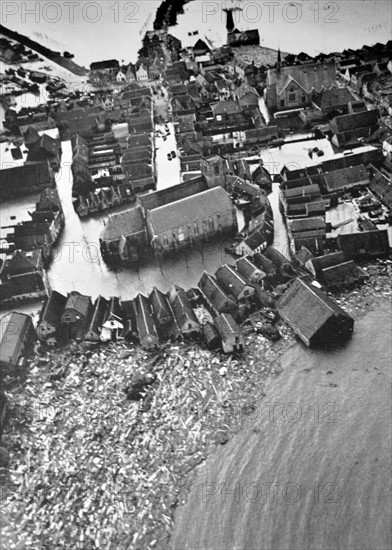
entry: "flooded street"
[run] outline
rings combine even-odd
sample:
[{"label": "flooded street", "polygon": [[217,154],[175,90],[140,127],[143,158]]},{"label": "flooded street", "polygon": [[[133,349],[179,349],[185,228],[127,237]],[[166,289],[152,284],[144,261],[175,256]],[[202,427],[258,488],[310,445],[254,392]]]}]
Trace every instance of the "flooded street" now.
[{"label": "flooded street", "polygon": [[[110,270],[101,258],[99,240],[109,213],[103,215],[81,220],[77,215],[72,205],[72,176],[70,168],[72,160],[71,141],[64,141],[62,145],[62,168],[56,177],[57,186],[65,216],[66,223],[57,246],[53,249],[53,261],[48,271],[48,277],[51,288],[65,294],[73,290],[89,295],[94,299],[99,295],[106,297],[117,296],[124,300],[133,298],[140,292],[148,295],[155,286],[165,292],[175,283],[187,289],[197,284],[204,270],[214,273],[218,267],[224,263],[234,264],[234,258],[227,254],[224,247],[232,239],[225,239],[211,243],[204,243],[195,248],[178,252],[159,261],[153,257],[146,264],[131,268],[120,268],[115,271]],[[167,153],[175,150],[176,144],[173,126],[170,123],[170,135],[165,143],[162,138],[158,138],[157,164],[160,166],[158,184],[158,190],[180,183],[179,157],[169,162],[167,158]],[[33,210],[38,196],[31,196],[24,199],[6,202],[3,208],[1,238],[11,231],[7,226],[29,219],[28,210]],[[275,231],[274,246],[287,256],[288,246],[287,233],[279,208],[279,184],[274,183],[270,199],[273,210]],[[273,163],[285,164],[286,148],[297,148],[299,161],[304,163],[308,157],[303,151],[303,144],[292,144],[282,147],[282,150],[272,149],[262,154],[262,158]],[[243,213],[237,209],[238,230],[242,229],[244,225]],[[29,312],[41,307],[41,302],[26,306]],[[126,205],[115,210],[125,210]]]},{"label": "flooded street", "polygon": [[[149,294],[154,286],[165,292],[175,283],[187,289],[197,284],[204,270],[214,272],[223,263],[227,261],[233,263],[231,256],[226,256],[224,249],[226,240],[202,246],[167,257],[160,263],[154,258],[149,264],[133,268],[122,268],[115,272],[109,270],[101,257],[99,249],[99,237],[103,229],[107,216],[95,217],[82,222],[75,212],[72,203],[72,176],[69,169],[64,169],[59,176],[57,184],[66,219],[66,224],[59,242],[54,251],[54,260],[49,270],[49,280],[52,288],[62,293],[66,293],[73,290],[96,297],[100,295],[105,297],[119,296],[124,300],[133,298],[140,292]],[[63,165],[69,166],[71,159],[70,141],[62,143],[63,151]],[[170,174],[169,184],[175,185],[179,180],[172,181]]]}]

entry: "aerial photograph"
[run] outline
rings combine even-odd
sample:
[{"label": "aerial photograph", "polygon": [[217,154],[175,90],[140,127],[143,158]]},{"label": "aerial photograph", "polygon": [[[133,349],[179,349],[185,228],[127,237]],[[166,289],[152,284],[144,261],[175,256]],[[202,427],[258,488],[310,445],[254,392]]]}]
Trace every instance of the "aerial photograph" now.
[{"label": "aerial photograph", "polygon": [[0,14],[0,547],[5,550],[391,550],[392,544],[392,6],[391,0],[47,0],[2,0]]}]

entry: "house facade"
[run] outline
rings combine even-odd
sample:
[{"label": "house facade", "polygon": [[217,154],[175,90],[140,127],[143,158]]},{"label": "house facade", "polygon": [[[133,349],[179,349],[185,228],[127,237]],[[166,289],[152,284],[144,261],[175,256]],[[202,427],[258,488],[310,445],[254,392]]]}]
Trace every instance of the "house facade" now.
[{"label": "house facade", "polygon": [[265,97],[268,108],[274,111],[278,111],[304,108],[312,105],[312,100],[324,91],[333,88],[337,88],[337,75],[335,62],[331,61],[324,63],[319,63],[282,67],[278,64],[277,68],[268,70],[267,76],[266,95]]}]

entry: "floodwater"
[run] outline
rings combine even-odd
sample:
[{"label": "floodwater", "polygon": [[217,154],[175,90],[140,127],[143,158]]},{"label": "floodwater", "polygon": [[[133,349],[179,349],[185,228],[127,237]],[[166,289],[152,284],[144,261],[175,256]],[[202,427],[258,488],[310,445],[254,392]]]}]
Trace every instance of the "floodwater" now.
[{"label": "floodwater", "polygon": [[297,343],[285,353],[281,361],[284,373],[267,384],[265,400],[259,403],[255,415],[245,421],[243,430],[213,455],[199,468],[187,503],[177,510],[172,549],[177,550],[332,550],[385,550],[391,547],[391,439],[392,427],[391,404],[391,306],[385,302],[382,307],[356,322],[353,338],[346,346],[326,351],[312,351]]},{"label": "floodwater", "polygon": [[[343,0],[315,2],[300,0],[296,2],[280,2],[273,6],[271,2],[251,2],[244,0],[212,1],[194,0],[184,7],[184,14],[178,17],[178,25],[169,31],[182,40],[184,47],[195,42],[197,38],[207,36],[216,47],[226,43],[225,7],[236,6],[243,10],[234,12],[234,22],[239,30],[259,29],[261,45],[293,53],[304,51],[313,54],[321,52],[341,51],[346,48],[358,48],[366,44],[389,41],[391,33],[392,8],[389,0]],[[152,30],[156,11],[162,0],[150,0],[146,2],[135,2],[98,0],[85,6],[80,2],[73,3],[73,7],[63,3],[38,3],[32,0],[28,0],[5,12],[2,23],[7,27],[25,34],[56,51],[68,50],[75,54],[75,61],[87,67],[94,61],[114,58],[126,63],[136,62],[142,38],[146,30]],[[198,35],[188,36],[197,31]]]},{"label": "floodwater", "polygon": [[[225,252],[226,239],[184,251],[159,261],[155,259],[137,267],[110,270],[100,256],[99,238],[104,229],[108,214],[81,220],[74,210],[72,202],[72,174],[70,168],[72,160],[71,142],[65,140],[62,144],[62,169],[57,175],[57,186],[65,216],[66,224],[59,241],[53,252],[54,259],[48,271],[48,277],[51,288],[65,294],[73,290],[89,295],[94,299],[99,295],[106,297],[118,296],[124,300],[133,298],[140,292],[148,295],[155,286],[165,292],[175,283],[187,289],[197,284],[204,270],[214,273],[218,267],[224,263],[234,264],[234,258]],[[262,151],[261,155],[268,169],[277,170],[291,158],[295,158],[299,166],[304,166],[311,162],[307,154],[307,149],[317,143],[318,147],[325,150],[327,159],[332,153],[329,142],[325,139],[319,141],[288,144],[278,148]],[[175,148],[174,128],[170,125],[171,134],[166,143],[161,138],[157,138],[157,161],[160,167],[160,177],[158,187],[162,189],[179,183],[178,158],[169,162],[167,158],[167,149]],[[279,184],[273,184],[273,191],[270,196],[274,219],[274,246],[285,255],[289,255],[287,232],[279,207]],[[37,196],[32,196],[24,199],[11,201],[3,204],[2,226],[8,226],[29,218],[27,210],[33,210]],[[237,210],[237,219],[240,231],[244,224],[242,212]],[[4,237],[11,229],[2,229],[1,237]],[[116,210],[125,210],[126,206]]]},{"label": "floodwater", "polygon": [[[233,263],[233,258],[225,253],[224,246],[227,241],[220,241],[176,254],[161,261],[152,259],[148,264],[133,268],[124,268],[111,272],[101,258],[99,250],[99,237],[104,228],[104,223],[108,216],[94,217],[84,221],[80,220],[73,208],[71,195],[72,185],[72,178],[69,168],[63,170],[58,178],[57,185],[66,218],[66,224],[59,243],[54,252],[54,260],[49,270],[49,280],[52,288],[63,293],[75,290],[96,298],[99,294],[106,297],[119,296],[124,300],[134,298],[138,292],[149,294],[154,286],[165,292],[175,283],[187,289],[196,285],[204,270],[214,272],[223,262]],[[71,155],[70,142],[63,142],[63,165],[69,166]],[[173,175],[168,173],[169,183],[161,183],[162,188],[178,183],[178,179],[172,180]]]}]

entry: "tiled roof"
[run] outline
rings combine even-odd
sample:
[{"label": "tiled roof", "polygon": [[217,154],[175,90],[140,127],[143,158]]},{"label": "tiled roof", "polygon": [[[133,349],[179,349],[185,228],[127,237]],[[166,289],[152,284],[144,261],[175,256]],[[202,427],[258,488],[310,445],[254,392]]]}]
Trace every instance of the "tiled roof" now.
[{"label": "tiled roof", "polygon": [[236,304],[233,299],[229,297],[216,280],[213,276],[206,272],[204,272],[198,284],[199,287],[202,291],[206,297],[215,309],[220,312],[229,306],[236,307]]},{"label": "tiled roof", "polygon": [[126,211],[110,215],[109,216],[106,227],[101,237],[103,241],[117,241],[122,236],[126,237],[146,230],[141,208],[137,206]]},{"label": "tiled roof", "polygon": [[296,279],[290,287],[277,303],[277,309],[280,315],[284,318],[297,334],[299,334],[308,343],[328,321],[337,317],[345,317],[350,320],[350,316],[334,302],[312,285],[306,283],[300,279]]},{"label": "tiled roof", "polygon": [[363,164],[360,164],[355,166],[339,169],[325,174],[325,178],[327,189],[330,191],[353,187],[359,185],[368,185],[370,184],[368,172]]},{"label": "tiled roof", "polygon": [[68,295],[64,310],[65,309],[73,309],[78,312],[87,319],[90,311],[91,305],[91,297],[83,295],[76,291],[71,291]]},{"label": "tiled roof", "polygon": [[155,234],[160,234],[183,225],[186,226],[190,223],[205,219],[214,214],[226,211],[232,208],[230,196],[220,186],[200,193],[196,195],[178,200],[150,211],[150,220]]},{"label": "tiled roof", "polygon": [[310,93],[314,90],[319,93],[324,89],[328,89],[333,86],[337,86],[336,81],[336,67],[334,62],[327,62],[294,66],[282,67],[279,72],[277,69],[269,69],[267,77],[267,87],[276,84],[278,96],[294,80],[306,93]]},{"label": "tiled roof", "polygon": [[67,299],[67,298],[58,292],[54,290],[52,290],[44,306],[40,317],[40,321],[45,321],[49,323],[54,326],[56,326],[60,323],[60,319],[64,309]]},{"label": "tiled roof", "polygon": [[218,281],[220,282],[227,292],[230,292],[236,299],[248,284],[241,274],[234,268],[226,264],[217,269],[215,274]]},{"label": "tiled roof", "polygon": [[331,123],[331,129],[336,133],[340,133],[345,132],[359,128],[371,127],[377,124],[380,115],[378,109],[371,110],[361,111],[357,113],[349,114],[335,117]]}]

